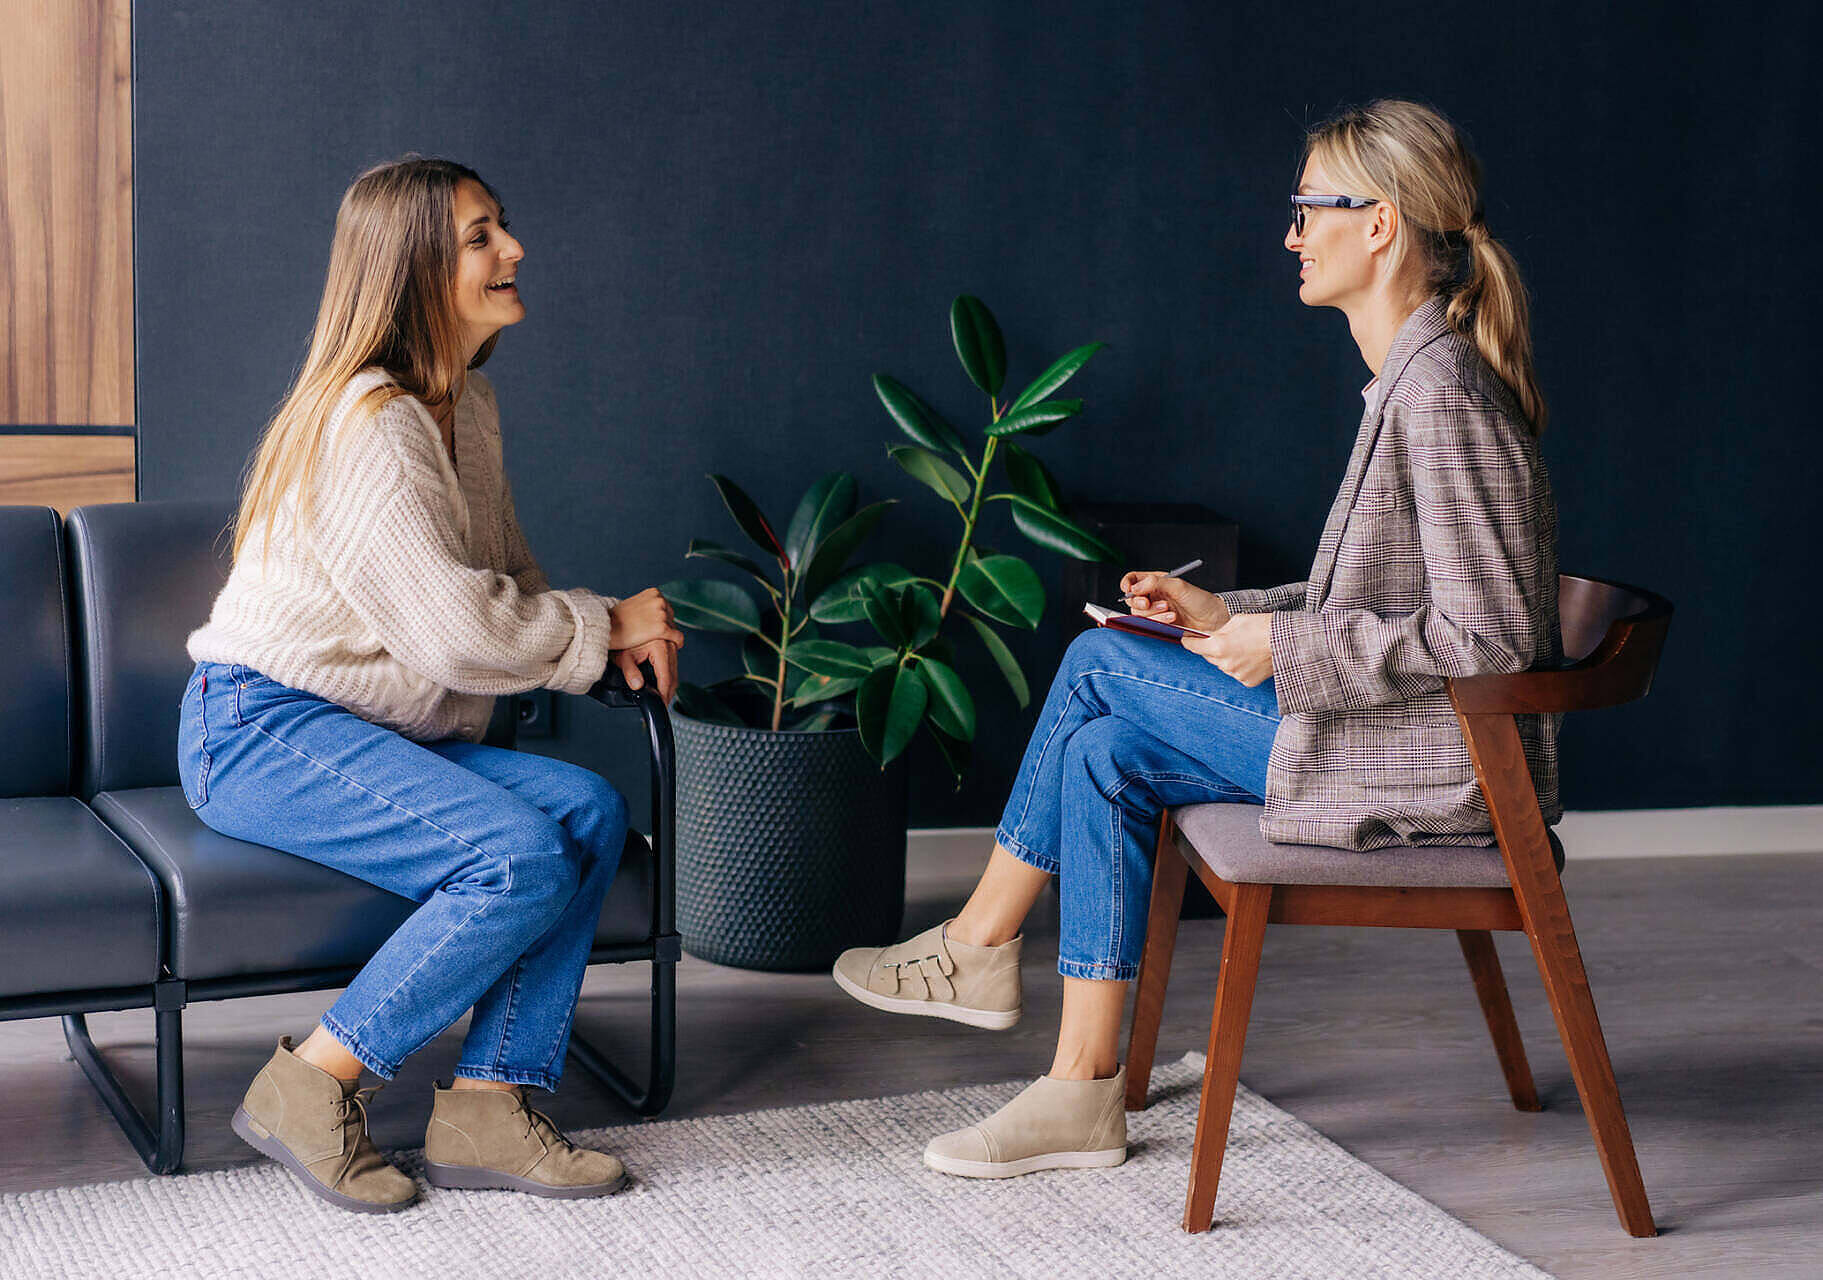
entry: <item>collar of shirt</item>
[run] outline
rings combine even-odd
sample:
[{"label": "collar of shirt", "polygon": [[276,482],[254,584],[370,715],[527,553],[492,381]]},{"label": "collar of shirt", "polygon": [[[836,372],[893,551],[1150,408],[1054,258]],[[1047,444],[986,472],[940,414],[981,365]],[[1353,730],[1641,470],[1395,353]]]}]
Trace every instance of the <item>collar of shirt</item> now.
[{"label": "collar of shirt", "polygon": [[1371,381],[1361,389],[1362,396],[1365,402],[1371,399],[1371,394],[1373,389],[1377,382],[1377,376],[1369,380]]}]

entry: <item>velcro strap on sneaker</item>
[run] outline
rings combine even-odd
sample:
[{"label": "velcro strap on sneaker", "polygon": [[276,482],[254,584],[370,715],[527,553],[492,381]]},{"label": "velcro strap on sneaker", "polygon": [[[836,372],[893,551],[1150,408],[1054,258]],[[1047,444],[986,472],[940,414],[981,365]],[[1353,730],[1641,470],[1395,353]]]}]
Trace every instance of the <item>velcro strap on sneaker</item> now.
[{"label": "velcro strap on sneaker", "polygon": [[953,984],[949,981],[948,974],[953,972],[954,967],[951,963],[946,970],[944,964],[947,957],[939,956],[927,956],[918,961],[920,973],[924,980],[928,998],[943,1001],[954,1000],[956,993]]}]

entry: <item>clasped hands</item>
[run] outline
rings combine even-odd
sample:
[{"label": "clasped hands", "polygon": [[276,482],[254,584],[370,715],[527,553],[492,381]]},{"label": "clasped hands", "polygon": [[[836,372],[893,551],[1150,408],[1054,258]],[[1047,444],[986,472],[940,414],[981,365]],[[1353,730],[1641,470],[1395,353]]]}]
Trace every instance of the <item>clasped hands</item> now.
[{"label": "clasped hands", "polygon": [[1219,597],[1179,579],[1164,576],[1163,571],[1131,571],[1121,578],[1121,590],[1128,598],[1130,613],[1207,633],[1203,638],[1184,636],[1180,642],[1184,648],[1198,654],[1247,687],[1257,686],[1273,675],[1270,641],[1271,613],[1231,614]]},{"label": "clasped hands", "polygon": [[611,611],[611,639],[618,645],[611,650],[611,659],[623,673],[630,689],[640,690],[646,682],[640,663],[650,663],[658,692],[668,706],[675,694],[678,668],[677,653],[684,643],[684,636],[676,627],[671,603],[654,587],[622,600]]}]

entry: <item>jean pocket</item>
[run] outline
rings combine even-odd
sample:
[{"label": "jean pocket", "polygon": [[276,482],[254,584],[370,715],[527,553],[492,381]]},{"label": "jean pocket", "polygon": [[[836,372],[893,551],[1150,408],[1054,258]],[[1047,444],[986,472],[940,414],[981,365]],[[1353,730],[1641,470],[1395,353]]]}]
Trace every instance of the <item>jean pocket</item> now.
[{"label": "jean pocket", "polygon": [[181,707],[178,747],[178,761],[180,782],[188,806],[193,810],[207,804],[212,757],[209,747],[206,702],[207,674],[199,671],[194,673],[185,691]]}]

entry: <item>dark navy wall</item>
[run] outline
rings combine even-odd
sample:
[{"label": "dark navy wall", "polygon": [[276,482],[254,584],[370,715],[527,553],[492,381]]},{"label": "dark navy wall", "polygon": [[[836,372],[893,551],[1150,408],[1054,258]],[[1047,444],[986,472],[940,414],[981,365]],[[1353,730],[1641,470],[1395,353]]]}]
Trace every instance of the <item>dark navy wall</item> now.
[{"label": "dark navy wall", "polygon": [[[1813,737],[1823,706],[1812,671],[1820,625],[1811,548],[1816,415],[1802,379],[1818,335],[1802,273],[1815,210],[1792,196],[1816,158],[1800,86],[1819,81],[1815,10],[1705,5],[1277,6],[1272,24],[1236,19],[1211,3],[613,3],[138,4],[136,8],[136,224],[142,497],[232,495],[257,433],[303,356],[340,193],[362,167],[412,149],[464,159],[498,186],[528,253],[520,281],[530,318],[504,336],[488,369],[500,392],[509,469],[530,540],[555,581],[622,593],[698,570],[681,559],[692,535],[735,541],[704,474],[732,474],[780,518],[820,470],[854,470],[868,495],[904,498],[873,550],[933,566],[952,547],[950,522],[883,454],[894,433],[867,386],[872,371],[891,370],[964,423],[980,416],[948,345],[946,305],[959,291],[980,294],[1001,316],[1017,381],[1066,347],[1095,338],[1113,344],[1076,382],[1088,411],[1037,447],[1077,499],[1204,501],[1243,523],[1242,578],[1254,585],[1302,577],[1353,438],[1366,371],[1339,312],[1306,310],[1281,239],[1301,128],[1343,104],[1387,93],[1428,99],[1468,128],[1486,168],[1489,225],[1515,252],[1534,292],[1538,359],[1554,418],[1545,448],[1561,506],[1563,567],[1653,586],[1679,605],[1657,689],[1643,705],[1573,720],[1565,738],[1565,801],[1574,808],[1823,801]],[[979,667],[984,765],[958,796],[925,759],[914,780],[914,825],[992,822],[1030,721]],[[578,706],[549,751],[593,764],[633,791],[636,759],[595,708]],[[1042,688],[1076,602],[1055,600],[1044,630],[1020,646]],[[728,646],[699,635],[685,651],[687,677],[725,675]]]}]

